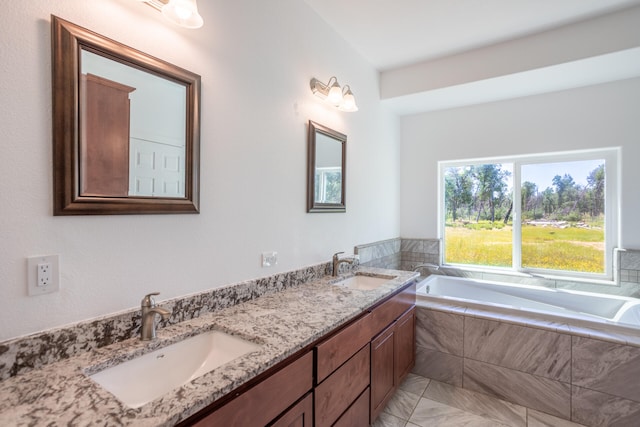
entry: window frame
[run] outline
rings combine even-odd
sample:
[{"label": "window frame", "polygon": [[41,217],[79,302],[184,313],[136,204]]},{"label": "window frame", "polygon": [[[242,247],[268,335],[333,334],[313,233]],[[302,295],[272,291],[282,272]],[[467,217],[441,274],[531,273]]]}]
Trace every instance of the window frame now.
[{"label": "window frame", "polygon": [[[614,253],[620,242],[620,167],[621,149],[618,147],[511,156],[502,156],[457,160],[438,161],[438,236],[441,241],[440,263],[445,266],[490,272],[507,272],[551,278],[556,277],[564,279],[595,280],[610,282],[614,280]],[[594,273],[522,267],[521,202],[521,169],[523,165],[530,165],[569,162],[602,159],[605,163],[605,224],[604,273]],[[448,168],[482,164],[512,164],[513,202],[512,219],[513,223],[512,236],[512,267],[499,267],[484,265],[445,263],[446,244],[445,235],[446,210],[445,197],[445,173]]]},{"label": "window frame", "polygon": [[341,166],[329,166],[327,167],[316,167],[315,179],[317,187],[316,190],[316,195],[320,195],[321,197],[316,197],[315,203],[340,203],[340,201],[327,201],[327,188],[329,179],[328,178],[329,174],[339,173],[342,180],[342,170]]}]

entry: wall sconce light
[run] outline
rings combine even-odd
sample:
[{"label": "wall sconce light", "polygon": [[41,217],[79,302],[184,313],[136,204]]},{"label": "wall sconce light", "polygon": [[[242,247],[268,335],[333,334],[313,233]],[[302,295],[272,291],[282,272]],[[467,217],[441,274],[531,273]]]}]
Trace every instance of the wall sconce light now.
[{"label": "wall sconce light", "polygon": [[170,21],[180,26],[192,29],[203,27],[203,19],[198,12],[196,0],[137,0],[145,3],[162,12],[163,16]]},{"label": "wall sconce light", "polygon": [[310,84],[312,92],[317,96],[333,105],[342,111],[351,112],[358,111],[354,96],[348,84],[341,88],[335,76],[332,76],[326,85],[315,78],[312,78]]}]

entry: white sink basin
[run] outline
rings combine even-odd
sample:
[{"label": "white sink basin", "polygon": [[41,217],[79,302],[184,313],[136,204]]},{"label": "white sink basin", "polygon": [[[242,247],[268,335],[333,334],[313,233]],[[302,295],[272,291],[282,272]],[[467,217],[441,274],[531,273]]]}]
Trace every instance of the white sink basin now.
[{"label": "white sink basin", "polygon": [[394,277],[380,277],[360,275],[355,275],[334,283],[334,285],[342,286],[353,289],[364,290],[371,290],[376,289],[381,286],[389,282]]},{"label": "white sink basin", "polygon": [[137,408],[153,400],[162,396],[172,390],[193,380],[222,365],[248,353],[258,350],[262,346],[231,335],[217,331],[209,331],[176,343],[106,369],[90,376],[95,381],[131,408]]}]

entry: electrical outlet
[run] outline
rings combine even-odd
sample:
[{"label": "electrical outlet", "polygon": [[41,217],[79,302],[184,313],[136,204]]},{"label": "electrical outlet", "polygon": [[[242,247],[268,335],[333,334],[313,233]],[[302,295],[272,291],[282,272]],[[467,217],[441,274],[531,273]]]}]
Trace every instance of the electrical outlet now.
[{"label": "electrical outlet", "polygon": [[273,266],[277,264],[277,252],[263,252],[262,255],[262,267],[269,267]]},{"label": "electrical outlet", "polygon": [[38,263],[37,266],[37,282],[36,286],[41,287],[46,287],[50,285],[52,280],[51,271],[51,263]]},{"label": "electrical outlet", "polygon": [[28,281],[28,295],[32,296],[45,294],[59,291],[59,255],[50,255],[48,256],[27,257],[27,263],[28,273],[27,277]]}]

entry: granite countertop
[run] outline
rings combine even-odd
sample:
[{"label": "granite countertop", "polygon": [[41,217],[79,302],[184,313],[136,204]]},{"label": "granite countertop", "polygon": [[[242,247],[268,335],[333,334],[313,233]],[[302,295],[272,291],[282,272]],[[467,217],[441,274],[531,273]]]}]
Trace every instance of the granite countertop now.
[{"label": "granite countertop", "polygon": [[[356,290],[330,284],[337,279],[329,276],[279,292],[270,294],[158,330],[158,340],[146,343],[135,338],[81,354],[8,379],[0,382],[0,425],[109,425],[170,426],[194,414],[271,367],[312,343],[332,330],[354,318],[373,305],[389,296],[418,276],[418,273],[374,268],[359,267],[354,274],[391,276],[396,278],[374,290]],[[260,349],[234,360],[139,408],[129,408],[87,376],[105,368],[211,329],[236,335],[261,345]]]}]

